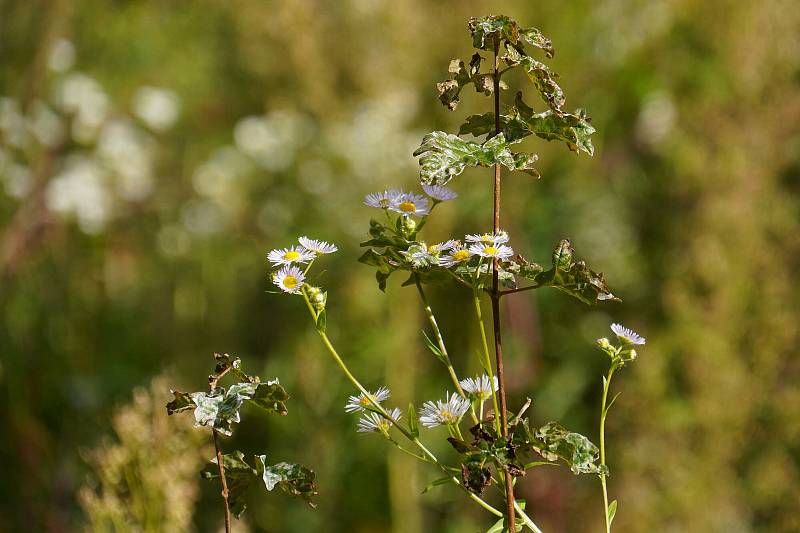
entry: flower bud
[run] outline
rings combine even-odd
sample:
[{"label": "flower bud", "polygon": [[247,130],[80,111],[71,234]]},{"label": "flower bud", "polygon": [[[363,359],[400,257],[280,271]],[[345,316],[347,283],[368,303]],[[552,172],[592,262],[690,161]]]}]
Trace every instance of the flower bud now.
[{"label": "flower bud", "polygon": [[597,339],[597,343],[600,348],[604,350],[608,350],[612,348],[612,346],[609,340],[609,339],[604,337],[604,338]]},{"label": "flower bud", "polygon": [[318,313],[325,309],[327,294],[318,287],[309,286],[306,290],[310,302],[315,311]]},{"label": "flower bud", "polygon": [[415,231],[416,227],[416,222],[412,218],[407,216],[403,216],[401,223],[401,229],[404,235],[410,235]]}]

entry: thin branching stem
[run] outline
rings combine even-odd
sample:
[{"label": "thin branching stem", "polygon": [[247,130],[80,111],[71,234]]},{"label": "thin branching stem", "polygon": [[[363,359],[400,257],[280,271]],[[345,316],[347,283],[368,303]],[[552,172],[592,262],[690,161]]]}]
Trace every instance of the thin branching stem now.
[{"label": "thin branching stem", "polygon": [[[492,306],[496,365],[498,378],[498,389],[501,429],[503,437],[508,438],[508,427],[505,377],[501,338],[500,315],[499,260],[495,257],[493,261],[491,298]],[[500,74],[498,70],[498,59],[500,42],[499,37],[494,36],[494,103],[495,135],[500,135]],[[493,231],[495,235],[500,229],[500,202],[501,180],[501,166],[499,162],[494,164],[493,210]],[[515,503],[513,481],[513,476],[506,470],[504,474],[505,481],[508,525],[509,531],[515,531]]]},{"label": "thin branching stem", "polygon": [[222,488],[221,494],[224,502],[225,516],[225,527],[226,533],[231,533],[231,514],[229,500],[229,493],[223,462],[223,455],[218,440],[218,433],[216,429],[212,429],[218,467]]}]

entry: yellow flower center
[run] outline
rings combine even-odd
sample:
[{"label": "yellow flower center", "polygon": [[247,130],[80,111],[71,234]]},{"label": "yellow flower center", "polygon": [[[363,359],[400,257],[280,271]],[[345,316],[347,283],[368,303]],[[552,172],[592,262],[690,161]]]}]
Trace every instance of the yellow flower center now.
[{"label": "yellow flower center", "polygon": [[284,278],[284,285],[286,288],[293,289],[297,287],[299,282],[298,283],[298,279],[294,276],[289,275]]},{"label": "yellow flower center", "polygon": [[372,403],[369,397],[365,396],[362,396],[360,399],[360,404],[365,406],[369,406]]},{"label": "yellow flower center", "polygon": [[284,259],[288,261],[293,261],[299,258],[300,257],[300,253],[296,251],[286,251],[288,252],[284,253],[283,258]]},{"label": "yellow flower center", "polygon": [[491,243],[493,238],[494,237],[488,234],[485,234],[481,236],[481,242],[485,244]]},{"label": "yellow flower center", "polygon": [[452,256],[456,261],[462,261],[468,258],[470,254],[469,251],[463,249],[455,252]]},{"label": "yellow flower center", "polygon": [[455,418],[452,412],[448,410],[445,409],[440,412],[441,419],[442,418],[446,420],[450,420]]},{"label": "yellow flower center", "polygon": [[416,207],[414,203],[409,201],[407,201],[399,204],[399,206],[400,210],[406,213],[412,212],[416,211]]},{"label": "yellow flower center", "polygon": [[494,256],[498,253],[498,249],[496,247],[492,246],[488,246],[484,248],[484,252],[485,254]]},{"label": "yellow flower center", "polygon": [[438,245],[429,245],[427,249],[429,253],[435,253],[438,251],[437,246]]}]

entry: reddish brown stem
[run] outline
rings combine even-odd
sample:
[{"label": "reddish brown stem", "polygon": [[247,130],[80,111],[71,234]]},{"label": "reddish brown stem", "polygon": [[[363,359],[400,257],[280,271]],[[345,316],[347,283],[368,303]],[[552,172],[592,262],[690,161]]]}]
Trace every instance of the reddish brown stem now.
[{"label": "reddish brown stem", "polygon": [[[499,301],[500,297],[499,278],[499,262],[496,257],[493,261],[492,288],[491,295],[496,362],[498,382],[498,393],[500,405],[501,430],[503,437],[508,437],[506,390],[501,337]],[[499,37],[494,38],[494,99],[495,135],[500,135],[500,77],[498,69]],[[494,202],[493,219],[493,230],[495,234],[500,231],[500,203],[501,167],[499,163],[495,163],[494,172],[493,198]],[[513,478],[509,472],[504,472],[507,509],[507,522],[508,530],[512,532],[516,531],[515,519]]]},{"label": "reddish brown stem", "polygon": [[214,443],[216,451],[217,462],[222,486],[222,490],[221,494],[224,502],[225,514],[225,527],[226,533],[231,533],[231,515],[229,501],[229,494],[223,463],[223,456],[218,441],[218,434],[216,430],[212,430]]}]

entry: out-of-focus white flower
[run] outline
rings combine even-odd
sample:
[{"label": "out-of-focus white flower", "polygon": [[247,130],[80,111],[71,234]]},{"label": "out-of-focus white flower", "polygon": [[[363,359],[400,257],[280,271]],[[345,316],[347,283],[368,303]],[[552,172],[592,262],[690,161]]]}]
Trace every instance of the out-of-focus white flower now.
[{"label": "out-of-focus white flower", "polygon": [[324,241],[311,239],[306,236],[301,236],[298,240],[301,246],[307,250],[316,254],[329,254],[338,251],[338,247],[334,244],[328,243]]},{"label": "out-of-focus white flower", "polygon": [[83,157],[73,157],[66,162],[64,170],[53,178],[48,184],[45,194],[45,202],[48,208],[57,213],[74,215],[77,219],[79,227],[86,233],[93,234],[101,232],[110,218],[112,213],[113,198],[107,186],[107,176],[104,170],[94,160]]},{"label": "out-of-focus white flower", "polygon": [[234,137],[237,147],[254,160],[257,164],[266,169],[273,171],[285,170],[293,163],[298,149],[310,140],[316,127],[309,117],[292,110],[275,110],[264,116],[253,116],[245,117],[238,122],[234,129]]},{"label": "out-of-focus white flower", "polygon": [[24,148],[29,141],[28,132],[26,128],[25,119],[16,100],[6,97],[0,97],[0,130],[5,144],[17,148]]},{"label": "out-of-focus white flower", "polygon": [[427,428],[431,428],[443,425],[448,425],[457,424],[461,418],[469,408],[470,404],[469,400],[463,398],[454,392],[452,395],[447,394],[444,401],[440,400],[435,402],[429,401],[425,403],[420,411],[420,423]]},{"label": "out-of-focus white flower", "polygon": [[302,271],[297,266],[289,266],[287,265],[273,275],[273,283],[285,292],[293,294],[298,294],[304,283],[305,277]]},{"label": "out-of-focus white flower", "polygon": [[467,378],[459,382],[464,391],[482,401],[489,399],[492,395],[492,392],[498,390],[498,381],[496,376],[492,376],[491,380],[486,374],[472,378]]},{"label": "out-of-focus white flower", "polygon": [[274,266],[287,265],[294,263],[305,263],[311,260],[315,257],[314,253],[307,250],[300,246],[292,246],[288,248],[276,249],[269,252],[267,258]]},{"label": "out-of-focus white flower", "polygon": [[448,254],[439,258],[439,265],[449,268],[465,262],[474,255],[470,250],[463,246],[461,242],[455,241],[454,245],[449,250]]},{"label": "out-of-focus white flower", "polygon": [[467,242],[489,244],[495,244],[495,245],[507,243],[509,239],[507,232],[501,230],[495,233],[469,234],[465,236],[465,241]]},{"label": "out-of-focus white flower", "polygon": [[55,99],[59,108],[66,113],[74,115],[72,134],[75,140],[82,143],[87,143],[93,141],[107,116],[110,105],[110,99],[96,80],[84,74],[77,72],[67,75],[58,87]]},{"label": "out-of-focus white flower", "polygon": [[392,419],[392,422],[380,414],[373,412],[364,413],[359,420],[357,428],[357,432],[362,433],[372,433],[370,432],[385,433],[390,429],[392,424],[398,422],[402,415],[400,409],[394,408],[389,414]]},{"label": "out-of-focus white flower", "polygon": [[0,147],[0,180],[4,182],[5,193],[14,198],[24,198],[32,190],[33,184],[33,178],[31,169],[25,165],[13,162],[10,155]]},{"label": "out-of-focus white flower", "polygon": [[643,345],[646,343],[646,339],[632,330],[617,323],[613,323],[610,328],[621,341],[626,344]]},{"label": "out-of-focus white flower", "polygon": [[174,91],[168,89],[146,86],[139,89],[134,96],[133,101],[133,111],[147,126],[156,131],[164,131],[173,126],[178,117],[180,106],[180,99]]},{"label": "out-of-focus white flower", "polygon": [[48,67],[55,72],[65,72],[70,69],[74,65],[76,53],[74,45],[69,41],[65,39],[59,39],[54,45],[50,52],[48,60]]},{"label": "out-of-focus white flower", "polygon": [[386,209],[390,208],[399,196],[403,194],[401,191],[395,189],[392,189],[381,192],[371,193],[365,196],[364,200],[364,204],[371,207]]},{"label": "out-of-focus white flower", "polygon": [[97,152],[104,164],[115,173],[117,190],[122,197],[129,201],[140,201],[149,196],[154,187],[153,166],[153,154],[154,142],[150,135],[136,126],[130,120],[113,120],[103,125],[97,144]]},{"label": "out-of-focus white flower", "polygon": [[437,185],[422,184],[423,191],[436,202],[446,201],[454,199],[459,195],[445,186]]},{"label": "out-of-focus white flower", "polygon": [[32,106],[27,122],[28,128],[41,145],[48,146],[55,146],[64,138],[64,127],[59,116],[45,103],[37,100]]},{"label": "out-of-focus white flower", "polygon": [[512,257],[514,253],[511,247],[501,244],[492,244],[476,243],[469,246],[469,251],[482,257],[505,259]]},{"label": "out-of-focus white flower", "polygon": [[375,403],[380,403],[389,398],[391,394],[389,389],[386,387],[380,387],[375,393],[369,393],[369,397],[362,393],[357,396],[350,396],[345,406],[345,411],[349,413],[356,412],[367,411]]}]

